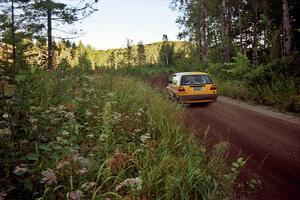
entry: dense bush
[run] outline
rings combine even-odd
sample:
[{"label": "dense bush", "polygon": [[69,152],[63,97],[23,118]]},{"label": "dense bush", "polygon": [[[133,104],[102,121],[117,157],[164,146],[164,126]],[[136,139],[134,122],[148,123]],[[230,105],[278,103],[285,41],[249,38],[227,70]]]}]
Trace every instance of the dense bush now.
[{"label": "dense bush", "polygon": [[276,60],[269,64],[256,66],[251,66],[246,56],[238,53],[236,57],[233,58],[234,62],[230,63],[226,63],[223,65],[219,63],[213,64],[208,68],[208,72],[214,76],[218,83],[219,92],[224,95],[240,99],[246,100],[265,105],[268,105],[281,110],[295,112],[299,113],[300,111],[300,71],[298,66],[300,62],[298,56],[293,56]]}]

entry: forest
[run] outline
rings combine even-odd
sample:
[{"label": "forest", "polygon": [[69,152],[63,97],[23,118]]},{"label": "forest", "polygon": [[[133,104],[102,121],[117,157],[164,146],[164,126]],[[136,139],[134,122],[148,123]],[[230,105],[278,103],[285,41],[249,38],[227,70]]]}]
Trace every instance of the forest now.
[{"label": "forest", "polygon": [[128,38],[124,43],[125,48],[100,50],[81,42],[75,43],[73,39],[80,36],[80,30],[72,30],[66,35],[63,25],[73,25],[97,12],[96,6],[97,0],[86,0],[70,2],[49,0],[0,0],[0,104],[1,108],[0,113],[0,199],[137,199],[221,199],[246,198],[259,188],[259,181],[254,178],[242,183],[238,182],[238,172],[245,164],[245,158],[239,157],[228,167],[225,162],[228,146],[226,142],[216,144],[211,152],[207,153],[205,139],[199,143],[187,132],[182,123],[183,108],[168,100],[162,93],[151,89],[143,80],[157,74],[181,71],[203,71],[209,73],[217,83],[220,95],[228,96],[257,104],[267,105],[281,111],[300,114],[300,16],[296,14],[300,9],[300,1],[293,0],[170,0],[170,9],[177,10],[180,14],[175,22],[182,28],[177,41],[170,41],[167,35],[162,35],[162,40],[151,44],[145,44],[141,41],[134,41]]}]

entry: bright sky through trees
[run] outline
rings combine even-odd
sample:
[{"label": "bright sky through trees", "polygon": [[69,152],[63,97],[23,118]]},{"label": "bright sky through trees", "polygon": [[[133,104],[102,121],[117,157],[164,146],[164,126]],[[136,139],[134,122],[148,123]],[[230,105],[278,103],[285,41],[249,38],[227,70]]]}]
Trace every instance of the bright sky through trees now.
[{"label": "bright sky through trees", "polygon": [[81,40],[84,44],[89,44],[98,49],[120,48],[125,46],[126,42],[126,38],[132,39],[136,43],[141,40],[145,43],[149,43],[159,41],[161,41],[163,34],[167,34],[170,40],[175,40],[179,31],[178,26],[175,22],[178,14],[176,11],[172,11],[169,7],[169,0],[100,0],[97,5],[99,11],[95,13],[90,17],[84,20],[83,22],[76,25],[76,29],[83,29],[86,34],[82,37],[76,39],[76,43]]}]

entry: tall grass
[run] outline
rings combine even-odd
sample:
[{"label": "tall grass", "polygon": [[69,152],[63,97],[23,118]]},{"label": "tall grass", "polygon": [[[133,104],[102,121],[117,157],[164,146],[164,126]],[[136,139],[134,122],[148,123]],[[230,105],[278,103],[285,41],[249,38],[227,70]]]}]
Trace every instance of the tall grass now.
[{"label": "tall grass", "polygon": [[[151,89],[141,81],[110,73],[87,74],[80,71],[62,71],[58,70],[49,72],[39,70],[34,72],[22,74],[21,83],[24,93],[16,92],[16,96],[22,96],[23,102],[21,108],[22,115],[19,119],[18,136],[13,142],[6,136],[1,135],[1,171],[1,192],[6,194],[7,199],[106,199],[232,199],[235,180],[227,178],[234,173],[226,167],[224,161],[227,145],[220,145],[211,153],[205,152],[205,147],[184,131],[182,124],[183,111],[181,107],[171,102],[164,96]],[[20,104],[15,99],[12,103],[16,116],[20,110],[16,109]]]}]

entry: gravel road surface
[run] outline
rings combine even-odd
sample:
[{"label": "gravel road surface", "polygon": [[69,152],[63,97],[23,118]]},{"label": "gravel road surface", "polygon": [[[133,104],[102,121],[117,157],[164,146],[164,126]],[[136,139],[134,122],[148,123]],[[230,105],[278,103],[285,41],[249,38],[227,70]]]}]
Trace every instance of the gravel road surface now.
[{"label": "gravel road surface", "polygon": [[[252,199],[295,199],[300,200],[300,118],[285,114],[274,112],[268,108],[264,107],[251,105],[224,97],[219,97],[217,102],[207,105],[192,105],[186,107],[186,125],[194,128],[199,135],[199,139],[208,126],[210,130],[208,135],[211,145],[220,141],[228,141],[230,145],[228,160],[228,164],[239,156],[249,158],[247,165],[243,170],[241,176],[248,177],[257,177],[262,183],[262,187]],[[152,78],[146,81],[152,86],[164,89],[167,84],[167,74],[163,74]]]}]

